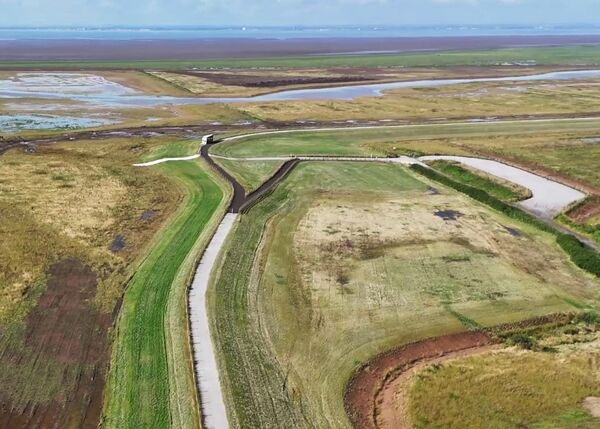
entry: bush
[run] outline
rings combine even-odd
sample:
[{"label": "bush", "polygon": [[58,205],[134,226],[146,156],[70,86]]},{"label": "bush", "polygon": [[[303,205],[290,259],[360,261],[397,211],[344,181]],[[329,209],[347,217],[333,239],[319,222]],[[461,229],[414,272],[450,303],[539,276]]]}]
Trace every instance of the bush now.
[{"label": "bush", "polygon": [[581,268],[599,277],[600,277],[600,255],[595,251],[586,246],[575,237],[569,234],[557,233],[557,242],[563,250],[570,255],[571,258],[574,263]]},{"label": "bush", "polygon": [[591,311],[586,311],[580,314],[576,317],[575,322],[582,322],[589,325],[594,325],[600,323],[600,314],[593,310],[589,310]]},{"label": "bush", "polygon": [[531,337],[524,334],[516,334],[510,337],[509,342],[513,345],[520,347],[527,350],[531,350],[535,347],[536,343],[535,339]]}]

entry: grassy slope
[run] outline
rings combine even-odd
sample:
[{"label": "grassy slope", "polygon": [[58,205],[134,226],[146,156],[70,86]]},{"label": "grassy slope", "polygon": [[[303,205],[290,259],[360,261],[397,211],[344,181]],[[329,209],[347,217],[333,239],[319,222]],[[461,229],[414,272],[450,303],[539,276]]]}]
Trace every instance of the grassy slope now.
[{"label": "grassy slope", "polygon": [[256,189],[276,172],[283,163],[282,161],[234,161],[223,159],[219,159],[215,158],[214,160],[234,176],[244,188],[247,193],[251,192]]},{"label": "grassy slope", "polygon": [[405,66],[440,66],[463,65],[492,65],[504,62],[533,60],[540,64],[558,65],[583,64],[595,65],[599,63],[600,46],[564,46],[562,47],[513,48],[478,51],[459,51],[412,53],[381,55],[345,55],[244,59],[180,60],[111,61],[106,60],[40,61],[0,61],[0,68],[6,69],[17,68],[58,68],[62,70],[73,68],[106,69],[180,69],[196,67],[201,68],[296,67],[302,68],[311,67],[342,67]]},{"label": "grassy slope", "polygon": [[[421,140],[463,137],[473,137],[495,135],[534,135],[545,132],[598,131],[600,127],[600,120],[559,120],[542,122],[520,121],[484,124],[480,123],[418,125],[395,128],[389,127],[368,130],[345,130],[321,132],[299,132],[251,137],[224,143],[217,146],[212,150],[213,154],[235,157],[264,156],[286,156],[291,154],[310,155],[389,155],[393,147],[402,146],[404,141],[410,143],[415,140]],[[439,143],[430,149],[425,141],[421,151],[430,153],[443,152],[457,152],[456,148],[444,151],[444,145]]]},{"label": "grassy slope", "polygon": [[170,142],[156,147],[143,156],[143,161],[149,161],[169,157],[183,157],[192,155],[198,152],[200,142],[195,140],[184,140],[182,141]]},{"label": "grassy slope", "polygon": [[[492,298],[452,304],[453,313],[446,310],[461,288],[453,292],[444,281],[430,292],[444,300],[444,304],[416,306],[416,314],[399,312],[392,306],[373,307],[363,315],[360,308],[384,291],[373,291],[374,295],[356,302],[358,307],[337,307],[342,304],[311,305],[311,296],[317,290],[307,291],[298,280],[302,273],[291,245],[297,227],[316,195],[329,195],[339,189],[363,202],[366,193],[381,192],[407,196],[425,187],[396,166],[315,163],[301,165],[273,194],[242,217],[227,245],[227,252],[211,290],[211,306],[213,314],[226,394],[235,427],[263,427],[347,426],[342,401],[344,387],[353,370],[374,355],[395,345],[420,338],[463,329],[456,317],[457,311],[486,326],[568,308],[552,290],[547,290],[534,306],[530,297],[524,300]],[[518,227],[534,238],[537,246],[562,261],[557,264],[563,267],[567,258],[551,245],[551,240],[525,225]],[[492,215],[496,222],[510,225],[515,223],[503,217]],[[393,256],[382,268],[398,267]],[[431,301],[427,294],[414,302]],[[490,273],[496,271],[499,261],[490,267]],[[427,285],[438,268],[432,268]],[[485,263],[485,257],[475,255],[481,263]],[[264,271],[252,269],[263,265],[267,267]],[[349,314],[352,321],[361,320],[360,326],[348,320]],[[460,202],[470,208],[468,200]],[[534,289],[541,295],[538,284]]]},{"label": "grassy slope", "polygon": [[478,174],[474,171],[464,168],[456,163],[445,161],[435,161],[430,163],[430,166],[459,182],[485,191],[492,196],[505,201],[518,201],[527,197],[526,190],[520,190],[506,186],[498,181],[483,175],[485,173]]},{"label": "grassy slope", "polygon": [[[191,378],[191,363],[186,352],[178,357],[188,362],[176,362],[188,371],[175,375],[169,365],[169,353],[173,353],[172,345],[185,344],[188,340],[180,338],[184,333],[180,325],[183,321],[181,302],[183,296],[181,289],[187,285],[181,279],[187,277],[185,270],[190,268],[189,252],[194,249],[197,255],[199,238],[224,200],[224,194],[219,185],[203,169],[199,163],[183,162],[164,165],[160,167],[166,175],[174,178],[180,185],[185,194],[183,205],[170,225],[162,231],[161,236],[132,279],[125,294],[122,310],[117,325],[105,403],[103,427],[109,428],[170,427],[194,427],[198,425],[194,388]],[[174,318],[179,326],[179,334],[172,332],[166,333],[166,329],[173,326]]]}]

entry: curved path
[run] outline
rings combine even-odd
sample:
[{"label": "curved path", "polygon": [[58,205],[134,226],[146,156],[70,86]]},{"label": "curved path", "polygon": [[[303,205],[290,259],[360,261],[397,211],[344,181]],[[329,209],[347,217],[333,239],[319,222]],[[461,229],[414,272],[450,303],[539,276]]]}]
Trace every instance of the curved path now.
[{"label": "curved path", "polygon": [[526,171],[497,161],[472,157],[456,156],[426,156],[417,158],[421,161],[446,160],[459,162],[465,165],[527,188],[532,192],[532,197],[518,203],[522,208],[546,220],[552,219],[567,207],[585,198],[585,194],[573,188]]},{"label": "curved path", "polygon": [[[218,366],[210,331],[210,322],[206,304],[206,295],[212,270],[240,211],[257,201],[290,173],[300,161],[352,161],[396,163],[405,165],[418,164],[424,165],[424,161],[440,159],[457,161],[531,189],[533,197],[520,203],[522,207],[547,220],[569,205],[586,196],[577,190],[517,168],[495,161],[476,158],[452,156],[437,156],[414,158],[404,156],[396,158],[370,157],[337,157],[319,156],[235,158],[209,155],[211,145],[202,145],[199,154],[185,157],[167,158],[136,164],[142,167],[152,166],[167,162],[193,160],[201,157],[221,174],[233,186],[233,195],[228,211],[217,229],[204,254],[196,271],[189,294],[189,315],[197,386],[201,396],[203,422],[205,429],[225,429],[229,427],[227,413],[219,380]],[[286,161],[274,175],[255,191],[247,195],[239,182],[212,159],[217,158],[241,161],[280,160]],[[281,133],[280,131],[258,133],[227,138],[221,141],[232,141],[251,136]]]}]

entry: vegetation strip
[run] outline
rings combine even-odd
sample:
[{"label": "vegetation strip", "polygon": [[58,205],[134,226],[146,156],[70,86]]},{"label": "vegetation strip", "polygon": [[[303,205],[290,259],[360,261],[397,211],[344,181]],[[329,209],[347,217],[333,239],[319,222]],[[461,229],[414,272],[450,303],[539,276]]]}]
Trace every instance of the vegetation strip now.
[{"label": "vegetation strip", "polygon": [[425,52],[390,54],[352,55],[327,55],[292,57],[280,57],[248,59],[164,60],[83,60],[51,61],[47,60],[33,61],[0,61],[0,69],[23,69],[27,70],[36,69],[54,70],[109,69],[180,70],[195,68],[245,68],[278,67],[291,68],[328,67],[364,67],[409,66],[413,67],[436,66],[495,65],[505,62],[534,61],[540,65],[562,65],[599,64],[598,59],[600,50],[599,46],[574,46],[538,47],[520,47],[467,51]]},{"label": "vegetation strip", "polygon": [[483,203],[496,210],[514,219],[530,224],[543,231],[554,235],[558,244],[571,258],[576,265],[594,275],[600,278],[600,254],[593,249],[586,246],[573,235],[560,232],[556,228],[528,213],[523,210],[511,205],[491,196],[485,191],[458,182],[446,176],[431,169],[414,163],[410,168],[420,174],[428,178],[436,181],[461,192],[478,201]]},{"label": "vegetation strip", "polygon": [[[173,163],[162,167],[179,182],[186,195],[182,208],[168,228],[164,230],[159,241],[142,264],[129,284],[125,295],[122,309],[117,325],[104,410],[103,427],[110,428],[165,427],[172,425],[176,427],[197,427],[198,406],[194,404],[194,391],[177,391],[175,380],[171,380],[167,352],[169,345],[165,331],[167,310],[173,286],[186,288],[185,279],[190,277],[183,275],[184,283],[173,283],[181,273],[182,265],[196,245],[206,227],[223,201],[224,194],[219,185],[196,163]],[[191,372],[191,362],[176,362],[189,368],[181,377],[188,377]],[[179,407],[169,407],[173,396]]]},{"label": "vegetation strip", "polygon": [[525,199],[531,197],[531,192],[527,190],[516,190],[512,187],[510,187],[488,177],[483,176],[483,172],[475,172],[464,167],[452,161],[438,160],[440,161],[432,161],[429,165],[435,169],[451,177],[458,182],[484,190],[493,196],[504,201],[508,201],[513,202]]}]

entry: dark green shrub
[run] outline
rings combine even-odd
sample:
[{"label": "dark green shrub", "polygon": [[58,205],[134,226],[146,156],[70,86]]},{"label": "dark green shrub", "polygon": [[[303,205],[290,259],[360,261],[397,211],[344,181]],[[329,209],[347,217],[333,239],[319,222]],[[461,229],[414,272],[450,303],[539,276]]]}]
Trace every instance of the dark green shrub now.
[{"label": "dark green shrub", "polygon": [[509,339],[510,344],[520,347],[527,350],[531,350],[535,347],[536,343],[535,339],[531,337],[524,334],[514,334]]},{"label": "dark green shrub", "polygon": [[594,325],[600,323],[600,314],[593,310],[589,310],[591,311],[586,311],[580,314],[575,318],[575,322],[582,322],[589,325]]}]

